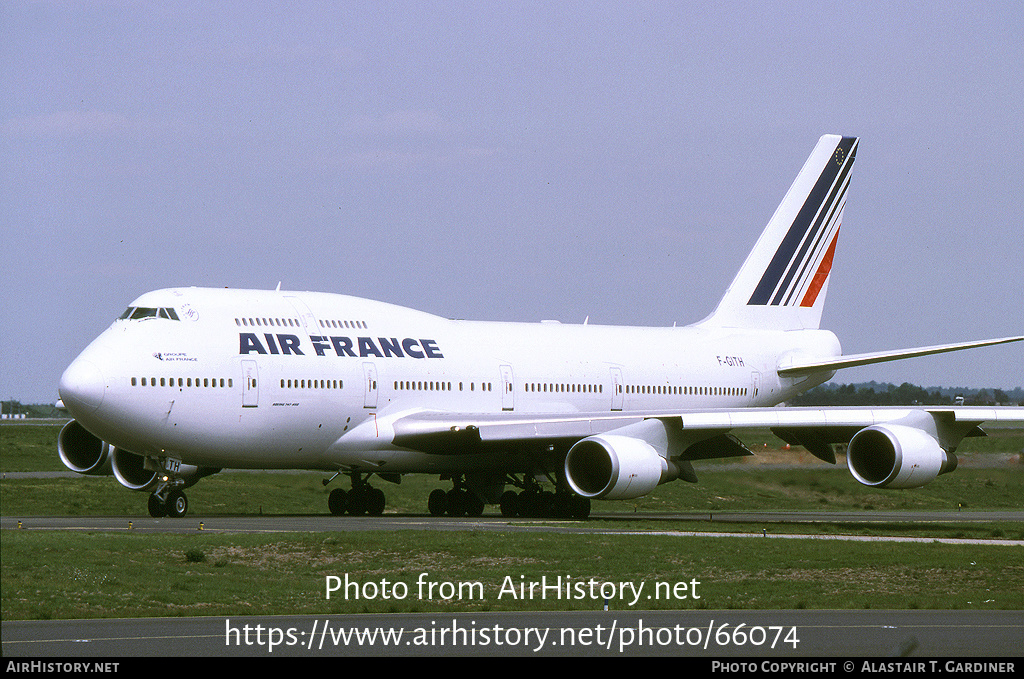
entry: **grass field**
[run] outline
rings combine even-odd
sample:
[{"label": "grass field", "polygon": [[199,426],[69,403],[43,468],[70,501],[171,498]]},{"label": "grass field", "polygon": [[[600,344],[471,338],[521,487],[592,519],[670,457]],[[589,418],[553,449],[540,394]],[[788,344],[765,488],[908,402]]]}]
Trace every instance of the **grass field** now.
[{"label": "grass field", "polygon": [[[595,513],[614,511],[614,520],[591,519],[587,526],[685,531],[724,530],[874,534],[993,539],[983,545],[660,536],[490,532],[381,531],[262,534],[144,534],[68,531],[13,530],[2,532],[1,619],[413,611],[572,610],[602,607],[604,600],[501,597],[502,584],[568,578],[572,581],[627,582],[653,595],[655,585],[700,582],[695,596],[637,600],[634,608],[861,608],[1024,609],[1024,547],[1004,544],[1005,539],[1024,540],[1024,526],[1017,523],[835,523],[725,524],[708,520],[716,513],[760,510],[821,511],[1020,509],[1024,497],[1023,430],[997,429],[990,438],[965,441],[961,468],[919,490],[873,491],[858,485],[843,468],[821,464],[800,450],[786,451],[767,431],[744,441],[760,455],[743,463],[709,463],[698,468],[699,484],[670,483],[635,503],[598,503]],[[195,515],[327,514],[323,473],[226,473],[205,479],[188,491]],[[145,494],[129,492],[110,478],[4,479],[0,483],[0,511],[4,516],[71,515],[147,516]],[[57,426],[0,426],[0,468],[1,472],[61,470],[55,451]],[[388,494],[390,512],[423,514],[428,490],[445,485],[433,478],[413,476],[398,485],[380,484]],[[420,596],[415,585],[422,572],[431,583],[480,584],[464,596]],[[370,596],[325,598],[327,576],[347,577]],[[407,596],[384,598],[384,580],[406,586]],[[611,598],[610,608],[628,609],[632,596]],[[683,520],[653,519],[661,513],[682,513]]]}]

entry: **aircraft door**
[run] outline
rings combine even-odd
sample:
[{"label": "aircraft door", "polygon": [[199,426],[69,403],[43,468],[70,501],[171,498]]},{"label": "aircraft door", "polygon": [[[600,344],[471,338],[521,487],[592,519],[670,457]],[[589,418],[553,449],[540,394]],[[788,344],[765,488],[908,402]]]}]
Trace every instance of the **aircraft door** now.
[{"label": "aircraft door", "polygon": [[611,367],[612,396],[611,411],[620,411],[623,409],[624,395],[624,385],[621,368],[615,367]]},{"label": "aircraft door", "polygon": [[511,366],[507,365],[500,365],[500,371],[502,382],[502,411],[512,411],[514,408],[514,389],[513,374]]},{"label": "aircraft door", "polygon": [[378,382],[376,369],[374,363],[363,363],[364,375],[364,408],[376,408],[378,401]]},{"label": "aircraft door", "polygon": [[243,384],[242,407],[258,407],[258,371],[256,361],[250,360],[242,360]]},{"label": "aircraft door", "polygon": [[751,400],[756,401],[758,397],[760,382],[761,374],[757,371],[753,371],[751,377]]}]

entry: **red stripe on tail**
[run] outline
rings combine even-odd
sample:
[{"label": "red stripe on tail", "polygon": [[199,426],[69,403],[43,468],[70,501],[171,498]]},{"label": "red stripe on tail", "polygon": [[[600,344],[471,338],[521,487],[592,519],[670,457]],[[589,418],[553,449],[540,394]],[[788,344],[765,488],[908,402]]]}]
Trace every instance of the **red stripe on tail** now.
[{"label": "red stripe on tail", "polygon": [[831,270],[836,245],[838,238],[838,229],[818,269],[811,280],[809,287],[800,305],[802,307],[812,307]]}]

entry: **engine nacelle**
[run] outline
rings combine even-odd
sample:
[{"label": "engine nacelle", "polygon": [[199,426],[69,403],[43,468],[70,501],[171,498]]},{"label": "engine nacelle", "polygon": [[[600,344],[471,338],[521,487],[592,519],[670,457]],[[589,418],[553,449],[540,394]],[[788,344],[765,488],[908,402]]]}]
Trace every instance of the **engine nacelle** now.
[{"label": "engine nacelle", "polygon": [[[154,469],[152,463],[147,467],[145,457],[115,447],[91,434],[78,421],[72,420],[62,428],[58,436],[58,450],[61,460],[70,470],[85,475],[113,475],[123,485],[131,490],[148,491],[154,489],[165,472]],[[179,464],[173,476],[185,481],[184,487],[189,487],[202,478],[219,471],[218,469]]]},{"label": "engine nacelle", "polygon": [[596,499],[632,499],[645,495],[661,483],[672,480],[678,476],[678,468],[658,453],[656,449],[644,440],[628,436],[612,434],[600,434],[580,440],[569,450],[565,462],[565,473],[567,482],[576,493],[584,497]]},{"label": "engine nacelle", "polygon": [[112,457],[112,467],[115,478],[124,486],[132,490],[149,491],[155,488],[158,482],[158,471],[151,469],[147,469],[145,457],[114,447]]},{"label": "engine nacelle", "polygon": [[159,482],[172,476],[184,482],[182,488],[189,488],[204,477],[216,473],[221,470],[214,468],[200,467],[178,463],[174,474],[154,468],[155,459],[147,463],[147,458],[128,451],[112,447],[112,467],[115,478],[124,486],[132,490],[143,491],[147,492],[155,489]]},{"label": "engine nacelle", "polygon": [[89,432],[76,420],[71,420],[59,432],[57,444],[59,456],[67,468],[75,472],[86,475],[108,475],[112,474],[111,459],[112,447]]},{"label": "engine nacelle", "polygon": [[954,454],[945,452],[934,437],[920,429],[903,425],[886,424],[867,427],[856,434],[849,443],[847,454],[849,470],[861,484],[878,488],[912,488],[922,486],[932,481],[940,474],[953,471],[958,463]]}]

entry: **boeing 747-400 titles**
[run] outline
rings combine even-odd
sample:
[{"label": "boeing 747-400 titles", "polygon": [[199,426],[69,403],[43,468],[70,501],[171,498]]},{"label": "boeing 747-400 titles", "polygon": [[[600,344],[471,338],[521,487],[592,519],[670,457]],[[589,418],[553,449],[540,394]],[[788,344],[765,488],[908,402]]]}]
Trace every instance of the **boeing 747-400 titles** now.
[{"label": "boeing 747-400 titles", "polygon": [[730,431],[763,427],[833,463],[833,444],[846,443],[849,470],[868,487],[908,488],[923,485],[957,466],[954,452],[964,437],[980,435],[983,421],[1024,420],[1024,408],[920,407],[890,408],[777,407],[845,367],[1022,340],[1024,336],[846,356],[835,334],[819,328],[858,139],[823,135],[712,315],[687,327],[616,327],[588,324],[477,322],[447,319],[389,304],[336,294],[274,290],[171,288],[143,294],[71,363],[60,379],[59,394],[74,419],[59,432],[59,455],[68,468],[83,474],[113,474],[126,488],[147,492],[152,516],[183,516],[189,507],[184,489],[225,468],[320,470],[351,479],[351,487],[331,490],[327,504],[332,514],[382,514],[387,501],[376,480],[396,482],[405,474],[433,474],[453,485],[430,493],[427,505],[432,514],[479,515],[487,504],[499,504],[502,514],[588,517],[592,499],[634,499],[676,479],[696,482],[692,461],[751,454]]}]

